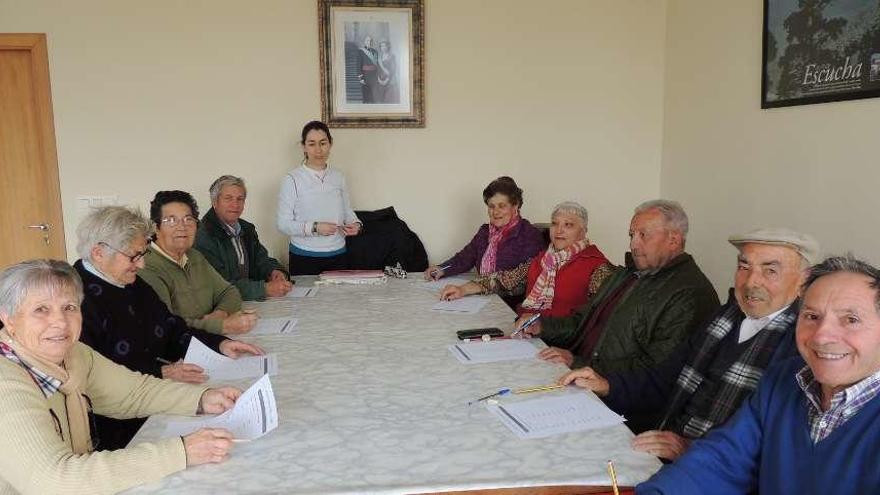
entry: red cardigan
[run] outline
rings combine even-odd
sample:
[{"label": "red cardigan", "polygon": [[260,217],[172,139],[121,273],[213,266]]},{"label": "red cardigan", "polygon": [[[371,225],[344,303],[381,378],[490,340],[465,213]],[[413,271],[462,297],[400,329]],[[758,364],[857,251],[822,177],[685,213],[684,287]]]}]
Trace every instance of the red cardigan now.
[{"label": "red cardigan", "polygon": [[[596,246],[592,244],[581,251],[558,271],[555,279],[554,296],[551,306],[541,312],[542,316],[549,317],[563,317],[571,315],[579,306],[583,305],[588,301],[590,280],[593,273],[596,268],[608,262],[607,258]],[[529,268],[527,276],[526,298],[531,291],[542,270],[541,260],[545,253],[546,249],[534,258]],[[520,306],[516,309],[519,314],[531,311]]]}]

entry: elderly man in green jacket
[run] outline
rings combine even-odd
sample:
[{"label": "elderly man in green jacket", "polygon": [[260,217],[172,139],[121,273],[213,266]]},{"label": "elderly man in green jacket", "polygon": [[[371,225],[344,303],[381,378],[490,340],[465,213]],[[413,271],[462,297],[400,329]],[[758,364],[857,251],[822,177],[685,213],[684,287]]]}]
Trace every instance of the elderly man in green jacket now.
[{"label": "elderly man in green jacket", "polygon": [[630,252],[626,256],[626,266],[608,279],[594,296],[571,316],[560,318],[545,318],[526,329],[527,333],[540,336],[549,347],[538,355],[545,360],[562,363],[572,368],[590,366],[601,374],[652,368],[662,361],[692,332],[699,328],[719,307],[719,300],[713,287],[691,256],[684,251],[688,225],[687,215],[677,202],[665,200],[652,200],[637,206],[629,228]]},{"label": "elderly man in green jacket", "polygon": [[267,250],[260,242],[254,225],[242,219],[247,190],[243,179],[229,175],[224,175],[214,181],[209,190],[213,207],[202,217],[196,236],[195,246],[224,278],[237,287],[244,300],[261,300],[267,297],[278,297],[286,295],[292,288],[288,273],[277,260],[269,257]]}]

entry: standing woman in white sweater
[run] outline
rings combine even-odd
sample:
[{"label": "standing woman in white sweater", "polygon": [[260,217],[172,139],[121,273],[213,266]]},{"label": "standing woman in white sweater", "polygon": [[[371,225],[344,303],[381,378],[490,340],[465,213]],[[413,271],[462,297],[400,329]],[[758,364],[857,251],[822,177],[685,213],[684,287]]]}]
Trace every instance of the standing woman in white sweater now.
[{"label": "standing woman in white sweater", "polygon": [[279,196],[276,225],[278,229],[289,236],[290,275],[315,275],[323,271],[347,268],[346,258],[345,237],[358,234],[363,227],[351,208],[345,179],[342,173],[329,165],[328,160],[332,144],[332,137],[326,123],[312,120],[303,127],[301,144],[304,156],[302,165],[288,172],[282,180]]}]

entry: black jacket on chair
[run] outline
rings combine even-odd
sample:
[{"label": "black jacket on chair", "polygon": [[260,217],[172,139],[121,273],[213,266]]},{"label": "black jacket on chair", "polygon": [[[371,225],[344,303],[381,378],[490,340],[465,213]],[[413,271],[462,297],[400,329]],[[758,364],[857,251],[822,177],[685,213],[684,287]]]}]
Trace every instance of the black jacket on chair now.
[{"label": "black jacket on chair", "polygon": [[346,238],[347,258],[350,269],[381,269],[387,266],[394,266],[398,261],[406,271],[415,272],[424,271],[429,264],[424,246],[418,236],[408,228],[407,224],[397,216],[394,206],[390,206],[376,211],[354,211],[364,226],[361,234]]}]

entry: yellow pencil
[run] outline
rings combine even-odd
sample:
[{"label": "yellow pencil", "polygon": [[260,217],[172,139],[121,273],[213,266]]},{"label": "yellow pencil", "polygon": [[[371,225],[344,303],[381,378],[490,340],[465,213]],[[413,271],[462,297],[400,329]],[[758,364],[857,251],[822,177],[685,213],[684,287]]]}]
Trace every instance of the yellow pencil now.
[{"label": "yellow pencil", "polygon": [[613,464],[611,460],[609,460],[607,465],[612,485],[613,495],[619,495],[619,489],[615,472]]},{"label": "yellow pencil", "polygon": [[554,384],[552,385],[548,385],[516,390],[512,392],[515,394],[523,394],[537,392],[554,390],[565,387],[566,385]]}]

